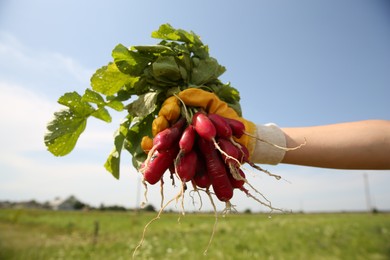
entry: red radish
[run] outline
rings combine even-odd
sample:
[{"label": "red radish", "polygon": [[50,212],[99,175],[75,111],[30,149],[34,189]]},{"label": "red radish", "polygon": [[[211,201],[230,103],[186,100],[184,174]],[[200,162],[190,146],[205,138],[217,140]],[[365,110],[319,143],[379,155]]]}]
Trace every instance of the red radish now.
[{"label": "red radish", "polygon": [[178,148],[176,147],[171,148],[171,149],[163,151],[155,151],[147,165],[144,166],[144,172],[143,170],[144,179],[149,183],[153,185],[159,181],[165,172],[170,166],[175,158],[178,152]]},{"label": "red radish", "polygon": [[239,160],[243,163],[247,163],[251,166],[255,168],[259,168],[259,167],[255,165],[252,161],[250,161],[249,157],[249,153],[248,149],[244,146],[242,146],[238,149],[240,149],[240,156],[241,160]]},{"label": "red radish", "polygon": [[183,132],[183,133],[179,141],[179,145],[181,152],[186,153],[191,151],[193,147],[195,140],[196,134],[193,125],[189,124],[186,128]]},{"label": "red radish", "polygon": [[240,189],[242,188],[245,182],[245,174],[241,169],[237,168],[236,169],[238,173],[242,178],[238,179],[237,179],[231,174],[229,174],[229,179],[231,183],[233,188],[237,188]]},{"label": "red radish", "polygon": [[201,112],[196,112],[193,116],[192,123],[194,127],[195,130],[200,137],[208,141],[213,141],[216,135],[216,129],[214,125],[211,120],[207,117],[207,115]]},{"label": "red radish", "polygon": [[214,125],[216,129],[216,134],[218,137],[227,138],[231,138],[232,136],[232,130],[230,126],[226,120],[225,119],[225,118],[217,114],[208,114],[208,118],[211,120]]},{"label": "red radish", "polygon": [[191,152],[194,145],[195,140],[196,136],[196,133],[193,126],[191,124],[186,127],[181,136],[179,142],[179,146],[180,150],[175,160],[175,165],[178,165],[183,156],[188,153]]},{"label": "red radish", "polygon": [[193,178],[194,183],[199,187],[208,189],[209,188],[211,184],[211,180],[209,175],[208,175],[206,167],[204,158],[203,158],[202,154],[198,153],[198,158],[196,168],[196,172],[194,177]]},{"label": "red radish", "polygon": [[213,189],[217,197],[221,201],[228,202],[233,196],[233,189],[230,182],[228,175],[226,171],[226,167],[223,161],[218,152],[215,148],[213,142],[206,140],[202,138],[198,138],[198,145],[202,153],[205,154],[206,169],[211,179]]},{"label": "red radish", "polygon": [[242,160],[246,162],[249,160],[249,151],[245,146],[241,146],[240,149],[242,154],[241,155],[242,159],[243,158]]},{"label": "red radish", "polygon": [[223,138],[219,138],[218,141],[219,146],[225,153],[226,154],[221,153],[222,157],[227,164],[232,164],[237,166],[241,166],[239,165],[238,164],[242,162],[242,153],[239,148],[235,145],[229,140]]},{"label": "red radish", "polygon": [[197,172],[194,177],[193,180],[197,187],[208,189],[209,188],[211,184],[211,180],[207,172],[199,173]]},{"label": "red radish", "polygon": [[173,162],[169,167],[170,177],[172,185],[173,186],[175,186],[175,177],[174,179],[175,175],[175,168]]},{"label": "red radish", "polygon": [[160,132],[154,137],[153,142],[153,147],[150,151],[154,152],[154,150],[162,151],[165,150],[170,149],[179,139],[182,132],[182,129],[185,123],[186,122],[184,118],[181,118],[180,120],[176,122],[173,126],[164,130]]},{"label": "red radish", "polygon": [[[215,127],[213,122],[210,120],[206,114],[201,112],[198,112],[194,114],[192,122],[193,125],[195,130],[200,137],[208,141],[212,141],[212,142],[217,150],[218,150],[222,153],[225,153],[224,152],[219,146],[215,139],[217,132],[216,127]],[[230,155],[224,154],[228,157]]]},{"label": "red radish", "polygon": [[193,150],[189,151],[191,152],[186,153],[179,159],[177,164],[176,165],[176,172],[180,178],[183,182],[187,182],[191,180],[194,176],[196,171],[197,159],[197,153]]},{"label": "red radish", "polygon": [[233,136],[237,137],[235,138],[240,138],[244,133],[245,135],[245,126],[241,121],[234,119],[228,118],[224,118],[229,125],[232,131]]},{"label": "red radish", "polygon": [[154,137],[153,141],[153,145],[152,149],[149,150],[148,155],[144,163],[145,165],[144,169],[147,168],[152,156],[154,155],[156,150],[160,152],[164,152],[166,150],[170,150],[175,144],[179,139],[181,135],[183,126],[186,122],[184,118],[181,118],[171,127],[164,130],[160,132]]},{"label": "red radish", "polygon": [[[252,197],[254,199],[259,202],[259,201],[259,200],[249,193],[249,190],[247,189],[243,186],[239,187],[239,189],[245,193],[248,197]],[[262,202],[260,202],[261,204],[266,205]],[[267,204],[266,206],[268,206]]]},{"label": "red radish", "polygon": [[257,170],[261,171],[269,175],[270,176],[274,177],[279,180],[280,178],[281,180],[281,176],[273,174],[267,170],[264,169],[257,165],[251,161],[250,161],[249,157],[249,153],[248,149],[244,146],[241,146],[240,151],[241,149],[242,162],[248,163],[249,165]]}]

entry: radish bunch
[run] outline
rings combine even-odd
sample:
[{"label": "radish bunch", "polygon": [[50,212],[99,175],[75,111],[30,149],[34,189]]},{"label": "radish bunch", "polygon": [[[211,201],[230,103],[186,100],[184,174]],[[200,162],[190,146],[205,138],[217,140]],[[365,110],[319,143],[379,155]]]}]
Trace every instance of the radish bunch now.
[{"label": "radish bunch", "polygon": [[241,137],[245,132],[245,127],[243,123],[237,120],[225,118],[217,114],[208,114],[203,111],[197,111],[189,122],[182,117],[170,127],[156,134],[153,140],[153,146],[145,152],[149,153],[140,170],[143,175],[145,182],[152,185],[163,179],[164,173],[169,172],[173,179],[175,175],[185,185],[190,182],[195,189],[204,189],[208,190],[212,187],[213,192],[220,201],[228,203],[233,198],[233,189],[239,189],[247,193],[243,185],[247,182],[244,173],[240,168],[243,163],[248,162],[248,152],[246,148],[233,140]]},{"label": "radish bunch", "polygon": [[[212,197],[213,193],[218,199],[226,204],[223,212],[229,212],[232,208],[230,201],[233,197],[234,190],[240,190],[253,199],[272,210],[280,210],[272,206],[270,201],[266,198],[249,183],[241,167],[245,162],[255,168],[279,179],[280,177],[260,168],[249,160],[249,153],[247,147],[237,142],[241,136],[246,135],[245,126],[241,121],[206,112],[195,108],[184,106],[182,115],[167,128],[155,134],[149,145],[145,143],[141,145],[147,156],[140,168],[143,178],[144,185],[153,185],[159,182],[163,183],[164,174],[169,174],[174,183],[176,177],[183,183],[180,193],[164,205],[162,204],[158,215],[146,225],[140,242],[134,251],[133,256],[143,243],[147,227],[154,221],[158,219],[167,205],[174,200],[183,197],[188,184],[192,184],[195,191],[203,190],[208,194],[215,212],[216,219],[209,243],[204,253],[206,254],[213,238],[218,217]],[[254,191],[262,197],[261,199],[253,195],[243,185],[246,184]],[[188,109],[194,113],[187,113]],[[190,118],[188,114],[194,115]]]}]

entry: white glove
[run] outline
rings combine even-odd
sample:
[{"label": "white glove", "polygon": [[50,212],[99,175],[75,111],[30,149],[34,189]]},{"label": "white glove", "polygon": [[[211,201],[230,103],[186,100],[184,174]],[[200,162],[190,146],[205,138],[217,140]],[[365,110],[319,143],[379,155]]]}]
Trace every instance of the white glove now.
[{"label": "white glove", "polygon": [[251,157],[251,161],[254,163],[275,165],[281,162],[285,155],[286,150],[277,147],[286,147],[286,138],[283,132],[276,124],[270,123],[271,124],[260,125],[256,125],[257,129],[256,135],[260,140],[256,140],[254,151]]}]

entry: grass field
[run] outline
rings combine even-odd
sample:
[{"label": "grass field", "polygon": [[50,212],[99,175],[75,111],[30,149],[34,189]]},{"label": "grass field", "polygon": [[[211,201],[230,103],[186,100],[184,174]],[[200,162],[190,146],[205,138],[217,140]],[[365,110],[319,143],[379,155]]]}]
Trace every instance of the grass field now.
[{"label": "grass field", "polygon": [[[266,214],[234,214],[218,218],[217,230],[207,255],[202,254],[209,240],[215,219],[213,214],[187,214],[179,219],[178,213],[164,213],[161,218],[151,224],[147,230],[144,244],[137,252],[135,259],[390,259],[390,214],[339,213],[335,214]],[[131,259],[132,254],[141,237],[144,226],[156,213],[105,212],[95,211],[84,212],[78,211],[61,212],[57,211],[33,210],[0,209],[0,259]]]}]

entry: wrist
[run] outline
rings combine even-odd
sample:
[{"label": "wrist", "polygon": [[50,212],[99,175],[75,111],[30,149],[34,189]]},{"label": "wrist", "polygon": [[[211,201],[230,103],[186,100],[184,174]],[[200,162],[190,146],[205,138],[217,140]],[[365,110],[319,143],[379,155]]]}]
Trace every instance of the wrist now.
[{"label": "wrist", "polygon": [[286,140],[284,132],[275,124],[269,123],[271,124],[259,125],[256,126],[256,134],[255,132],[257,138],[254,142],[254,147],[253,152],[251,156],[251,161],[255,163],[276,165],[282,161],[285,155],[285,150],[279,148],[274,146],[275,145],[281,147],[286,147]]}]

